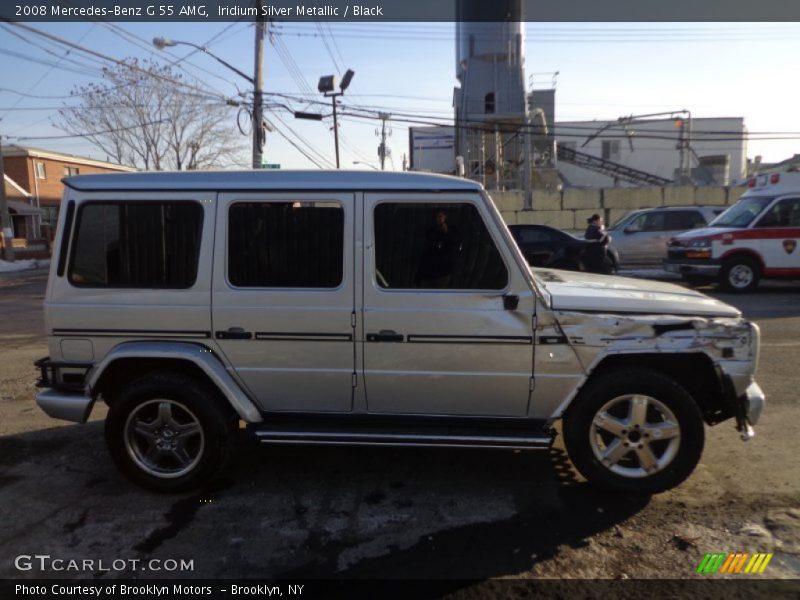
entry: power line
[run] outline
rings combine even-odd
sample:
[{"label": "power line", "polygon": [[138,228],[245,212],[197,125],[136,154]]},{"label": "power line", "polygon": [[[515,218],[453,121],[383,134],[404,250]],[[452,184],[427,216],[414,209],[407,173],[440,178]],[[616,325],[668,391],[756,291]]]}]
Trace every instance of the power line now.
[{"label": "power line", "polygon": [[[152,77],[169,83],[199,92],[208,97],[215,97],[206,90],[182,81],[156,73],[152,72],[120,59],[115,58],[102,53],[80,45],[50,33],[35,28],[20,22],[13,22],[14,25],[37,35],[54,41],[65,46],[78,50],[84,53],[112,63],[121,66],[140,72],[146,76]],[[216,97],[226,101],[228,99],[223,95],[217,95]],[[0,21],[11,22],[7,19],[0,19]]]},{"label": "power line", "polygon": [[[786,136],[780,139],[793,139],[800,134],[800,131],[748,131],[744,132],[733,130],[700,130],[692,129],[692,136],[730,136],[728,139],[751,139],[755,136]],[[454,119],[407,110],[394,113],[392,120],[403,120],[395,117],[407,117],[408,122],[429,124],[435,126],[454,126]],[[585,137],[589,134],[597,131],[598,127],[608,123],[616,125],[618,120],[607,120],[593,121],[584,125],[566,125],[552,124],[551,131],[575,132],[573,137]],[[666,132],[661,129],[650,129],[638,126],[655,120],[642,120],[627,123],[628,127],[634,131],[634,138],[645,139],[650,136],[640,134],[662,134],[652,139],[677,139],[672,136],[663,136]],[[390,107],[377,107],[373,110],[350,104],[340,104],[343,110],[352,110],[371,113],[368,117],[374,120],[380,120],[380,112],[392,112]],[[284,98],[288,100],[298,100],[320,106],[328,106],[324,101],[300,99],[291,94],[273,92],[266,94]],[[462,119],[463,122],[473,124],[479,129],[484,128],[488,126],[486,121],[475,119]],[[526,129],[525,125],[499,124],[504,130],[514,131]],[[533,132],[539,132],[539,128],[536,124],[526,127]],[[621,133],[618,137],[628,139],[628,133]],[[343,113],[353,116],[357,113]],[[672,119],[664,119],[661,121],[672,121]],[[608,137],[605,131],[602,137]],[[698,141],[704,141],[702,137]]]},{"label": "power line", "polygon": [[161,120],[138,124],[133,126],[117,128],[99,131],[90,132],[82,134],[69,134],[53,136],[2,136],[8,138],[12,138],[18,141],[49,140],[75,138],[89,138],[93,136],[101,135],[131,130],[140,128],[144,126],[155,125],[164,123],[168,121],[168,119],[161,119]]}]

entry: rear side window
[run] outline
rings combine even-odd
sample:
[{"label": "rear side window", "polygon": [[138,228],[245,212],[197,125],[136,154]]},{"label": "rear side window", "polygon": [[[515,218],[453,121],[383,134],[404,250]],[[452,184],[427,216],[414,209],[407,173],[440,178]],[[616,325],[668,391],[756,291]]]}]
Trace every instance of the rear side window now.
[{"label": "rear side window", "polygon": [[705,220],[699,211],[687,210],[685,211],[672,211],[666,212],[665,227],[668,231],[677,230],[682,231],[700,227],[706,224]]},{"label": "rear side window", "polygon": [[340,204],[329,202],[259,202],[237,203],[230,206],[228,228],[228,277],[231,284],[238,287],[279,288],[337,288],[343,280],[344,232],[344,210]]},{"label": "rear side window", "polygon": [[558,232],[532,227],[523,227],[513,228],[511,230],[517,240],[522,244],[547,243],[557,242],[564,238]]},{"label": "rear side window", "polygon": [[79,207],[69,271],[69,281],[76,286],[179,289],[191,287],[196,280],[203,216],[203,208],[196,202],[92,202]]}]

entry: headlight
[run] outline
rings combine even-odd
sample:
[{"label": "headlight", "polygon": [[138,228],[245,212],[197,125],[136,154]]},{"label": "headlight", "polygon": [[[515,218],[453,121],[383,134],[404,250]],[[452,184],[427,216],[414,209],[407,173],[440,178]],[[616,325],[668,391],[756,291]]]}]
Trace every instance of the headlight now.
[{"label": "headlight", "polygon": [[711,239],[699,239],[697,240],[693,240],[688,243],[688,247],[693,248],[711,248]]}]

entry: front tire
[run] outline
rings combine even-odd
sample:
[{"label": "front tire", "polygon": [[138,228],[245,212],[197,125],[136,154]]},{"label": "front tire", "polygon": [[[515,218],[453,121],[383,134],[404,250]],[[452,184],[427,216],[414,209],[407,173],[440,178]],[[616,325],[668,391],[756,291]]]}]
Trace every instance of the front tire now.
[{"label": "front tire", "polygon": [[105,426],[106,442],[113,461],[126,477],[145,488],[160,492],[181,492],[195,489],[213,479],[225,467],[236,430],[237,420],[234,413],[223,404],[215,390],[190,377],[180,374],[163,372],[148,375],[129,384],[112,400]]},{"label": "front tire", "polygon": [[674,380],[656,371],[639,367],[631,367],[607,372],[589,381],[564,416],[563,429],[566,448],[574,465],[590,483],[610,491],[639,495],[660,493],[678,485],[690,475],[699,461],[704,445],[703,419],[697,405],[685,389]]},{"label": "front tire", "polygon": [[719,274],[719,279],[720,287],[727,292],[740,293],[750,292],[757,287],[761,276],[761,270],[757,260],[749,256],[734,256],[724,262]]}]

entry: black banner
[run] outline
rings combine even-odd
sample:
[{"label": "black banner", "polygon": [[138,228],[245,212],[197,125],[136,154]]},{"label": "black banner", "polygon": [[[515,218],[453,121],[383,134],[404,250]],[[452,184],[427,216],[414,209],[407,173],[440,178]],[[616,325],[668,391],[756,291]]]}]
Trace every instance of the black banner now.
[{"label": "black banner", "polygon": [[800,21],[800,2],[784,0],[618,0],[361,0],[224,0],[5,0],[0,5],[0,19],[33,22],[73,22],[90,20],[136,22],[191,22],[253,20],[258,18],[275,21],[313,22],[318,21],[343,22],[403,22],[463,21],[486,22],[507,20],[537,22],[703,22]]},{"label": "black banner", "polygon": [[137,580],[133,579],[47,580],[0,580],[0,598],[7,600],[33,599],[38,600],[170,600],[185,599],[229,600],[233,598],[272,598],[312,600],[382,600],[398,598],[418,600],[440,598],[491,599],[564,598],[575,600],[595,598],[633,599],[640,600],[652,598],[735,598],[739,600],[771,598],[770,600],[796,599],[800,593],[800,580],[764,580],[744,576],[733,580],[712,577],[683,580],[584,580],[574,579],[556,580],[506,579],[483,581],[453,580],[221,580]]}]

